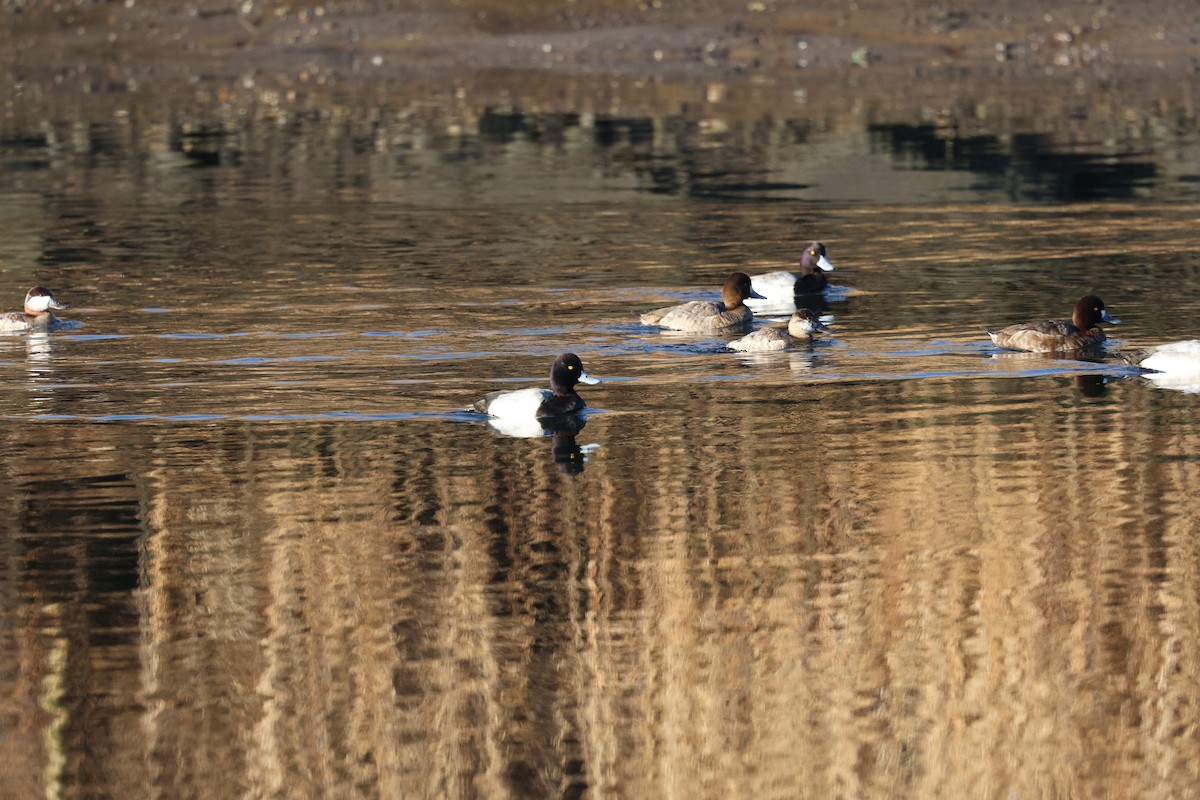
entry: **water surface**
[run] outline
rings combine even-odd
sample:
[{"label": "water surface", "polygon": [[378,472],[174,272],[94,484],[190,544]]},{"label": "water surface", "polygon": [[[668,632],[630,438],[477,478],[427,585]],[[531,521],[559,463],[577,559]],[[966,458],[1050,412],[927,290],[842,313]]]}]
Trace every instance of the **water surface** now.
[{"label": "water surface", "polygon": [[[207,126],[130,118],[12,133],[0,145],[1,277],[12,308],[30,284],[50,284],[80,328],[0,339],[1,665],[8,689],[0,713],[4,796],[233,797],[653,796],[762,797],[1188,796],[1200,777],[1193,707],[1200,675],[1197,526],[1200,437],[1195,395],[1141,380],[1115,356],[1083,362],[1007,354],[990,346],[983,328],[1068,313],[1080,294],[1098,292],[1125,324],[1112,330],[1111,350],[1197,335],[1196,184],[1176,179],[1196,161],[1189,133],[1169,143],[1184,159],[1125,144],[1070,160],[1052,139],[970,141],[948,152],[912,144],[937,133],[894,128],[785,137],[786,124],[715,136],[679,120],[563,119],[552,136],[520,116],[450,137],[401,128],[364,138],[365,120],[210,119]],[[714,294],[728,272],[785,269],[812,237],[827,244],[839,290],[822,304],[835,332],[810,348],[756,357],[722,350],[729,337],[667,335],[638,324],[637,311]],[[604,384],[581,389],[591,408],[581,425],[533,438],[511,438],[463,409],[488,390],[543,383],[554,356],[571,349]]]}]

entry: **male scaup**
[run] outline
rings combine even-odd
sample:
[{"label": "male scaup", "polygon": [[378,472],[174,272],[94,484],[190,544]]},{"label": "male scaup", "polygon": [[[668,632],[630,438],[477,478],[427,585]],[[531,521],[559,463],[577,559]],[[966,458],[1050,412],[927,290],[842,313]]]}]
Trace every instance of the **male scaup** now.
[{"label": "male scaup", "polygon": [[586,408],[585,402],[575,391],[576,383],[595,384],[600,382],[586,373],[578,356],[572,353],[564,353],[555,360],[550,373],[551,389],[535,388],[492,392],[472,405],[472,410],[497,418],[525,418],[529,419],[553,417],[580,412]]},{"label": "male scaup", "polygon": [[728,349],[741,352],[765,352],[786,350],[794,345],[811,343],[816,332],[830,332],[829,328],[822,323],[814,312],[807,308],[796,311],[789,320],[786,330],[776,327],[762,328],[728,344]]},{"label": "male scaup", "polygon": [[61,303],[54,298],[50,290],[42,286],[35,286],[29,290],[25,298],[23,311],[0,314],[0,331],[12,332],[17,331],[53,329],[61,323],[51,311],[69,308],[66,304]]},{"label": "male scaup", "polygon": [[753,292],[749,276],[741,272],[734,272],[727,279],[722,290],[723,302],[693,301],[644,313],[640,318],[642,324],[689,332],[710,333],[747,325],[752,321],[753,313],[743,302],[748,298],[762,298]]},{"label": "male scaup", "polygon": [[[753,290],[771,304],[794,303],[796,297],[819,294],[825,290],[828,284],[826,272],[835,270],[835,265],[827,259],[825,246],[819,242],[812,242],[804,250],[801,256],[797,273],[786,271],[777,271],[754,276],[751,279]],[[752,307],[768,303],[751,303]]]},{"label": "male scaup", "polygon": [[1072,322],[1050,320],[1012,325],[997,331],[986,331],[993,342],[1000,347],[1037,353],[1051,353],[1076,351],[1099,348],[1105,340],[1105,332],[1097,326],[1100,321],[1118,325],[1121,321],[1109,315],[1102,300],[1093,294],[1081,298],[1074,308]]},{"label": "male scaup", "polygon": [[1162,345],[1121,353],[1121,356],[1127,363],[1157,372],[1182,375],[1189,374],[1200,374],[1200,339],[1194,339],[1167,343]]}]

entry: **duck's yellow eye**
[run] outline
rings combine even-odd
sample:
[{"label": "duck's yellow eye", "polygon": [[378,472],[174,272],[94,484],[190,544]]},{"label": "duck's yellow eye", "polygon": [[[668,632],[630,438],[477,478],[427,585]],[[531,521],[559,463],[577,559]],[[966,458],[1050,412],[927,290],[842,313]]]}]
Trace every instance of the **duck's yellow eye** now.
[{"label": "duck's yellow eye", "polygon": [[574,367],[572,366],[568,366],[567,369],[573,371]]}]

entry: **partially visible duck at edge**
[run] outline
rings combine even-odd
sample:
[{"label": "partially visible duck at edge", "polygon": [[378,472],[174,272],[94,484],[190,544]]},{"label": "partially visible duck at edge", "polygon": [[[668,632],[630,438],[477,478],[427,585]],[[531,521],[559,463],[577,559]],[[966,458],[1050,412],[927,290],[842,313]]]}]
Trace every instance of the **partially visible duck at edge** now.
[{"label": "partially visible duck at edge", "polygon": [[752,290],[750,277],[743,272],[735,272],[728,277],[724,284],[722,294],[723,302],[693,301],[644,313],[640,318],[642,324],[687,332],[710,333],[748,325],[753,319],[752,311],[744,302],[749,298],[763,298]]},{"label": "partially visible duck at edge", "polygon": [[472,405],[470,409],[497,418],[514,419],[518,418],[537,419],[557,417],[579,412],[587,408],[584,400],[576,393],[575,388],[578,383],[595,384],[600,381],[587,374],[578,356],[572,353],[564,353],[556,358],[550,372],[550,389],[535,387],[517,390],[498,391],[490,393]]},{"label": "partially visible duck at edge", "polygon": [[806,308],[793,313],[785,330],[778,327],[768,327],[757,330],[728,344],[728,349],[741,352],[766,352],[787,350],[796,345],[812,344],[815,332],[830,332],[829,328],[823,324],[814,312]]},{"label": "partially visible duck at edge", "polygon": [[1200,375],[1200,339],[1173,342],[1151,347],[1121,353],[1121,358],[1130,364],[1149,370],[1176,375]]},{"label": "partially visible duck at edge", "polygon": [[52,314],[52,310],[62,310],[69,307],[56,300],[48,288],[41,286],[35,286],[29,290],[25,298],[23,311],[0,314],[0,331],[11,332],[33,330],[50,330],[60,325],[60,320]]},{"label": "partially visible duck at edge", "polygon": [[1036,353],[1056,353],[1098,349],[1106,339],[1104,331],[1098,326],[1100,322],[1118,325],[1121,321],[1109,315],[1103,301],[1095,295],[1085,295],[1076,304],[1071,322],[1050,320],[1012,325],[997,331],[986,331],[993,342],[1000,347]]},{"label": "partially visible duck at edge", "polygon": [[805,248],[801,256],[797,272],[779,271],[756,275],[751,278],[753,290],[766,300],[773,304],[794,302],[794,298],[823,293],[829,283],[826,272],[835,271],[835,265],[826,258],[826,247],[822,243],[814,241]]}]

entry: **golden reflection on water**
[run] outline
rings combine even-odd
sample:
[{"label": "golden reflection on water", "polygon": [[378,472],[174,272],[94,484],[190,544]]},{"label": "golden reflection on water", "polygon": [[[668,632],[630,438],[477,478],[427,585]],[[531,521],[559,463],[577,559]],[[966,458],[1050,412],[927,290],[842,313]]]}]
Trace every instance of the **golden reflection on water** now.
[{"label": "golden reflection on water", "polygon": [[[1151,796],[1196,783],[1197,601],[1197,424],[1186,397],[1122,383],[1089,400],[1068,379],[932,380],[800,385],[767,403],[747,384],[698,385],[676,409],[646,397],[655,410],[594,415],[579,437],[602,444],[576,476],[557,468],[548,439],[506,440],[478,425],[443,422],[79,426],[50,422],[6,430],[4,628],[5,730],[3,783],[17,797],[62,781],[120,796],[548,796],[581,792],[605,796]],[[78,459],[38,453],[45,439],[79,446]]]},{"label": "golden reflection on water", "polygon": [[[359,126],[250,117],[194,169],[169,144],[177,123],[96,128],[73,148],[37,147],[16,179],[0,170],[0,203],[17,234],[4,263],[8,282],[28,285],[47,271],[81,329],[0,340],[0,775],[0,796],[231,797],[840,797],[1185,796],[1197,782],[1197,424],[1193,397],[1118,378],[1119,365],[992,357],[983,327],[1065,314],[1083,290],[1099,292],[1126,325],[1113,332],[1114,348],[1196,335],[1195,202],[1129,201],[1043,206],[1004,203],[1003,181],[1044,176],[947,168],[899,173],[867,137],[817,136],[797,151],[783,117],[740,130],[755,146],[738,150],[649,119],[655,142],[600,144],[596,130],[573,129],[560,140],[422,142],[395,130],[397,153],[360,146]],[[836,332],[809,350],[750,360],[721,351],[721,338],[667,337],[636,325],[636,312],[709,292],[734,267],[754,273],[787,266],[810,235],[826,240],[846,294],[827,303]],[[594,413],[574,436],[508,439],[458,411],[491,389],[544,382],[550,358],[570,347],[604,383],[584,393]],[[928,205],[859,203],[883,181],[904,196],[920,185],[938,199]],[[837,183],[812,165],[848,165],[847,202],[809,197]],[[1166,174],[1190,174],[1189,160],[1159,158]],[[1113,198],[1154,186],[1113,180]],[[1161,198],[1187,197],[1187,185],[1169,184]],[[679,193],[656,194],[661,172]]]}]

